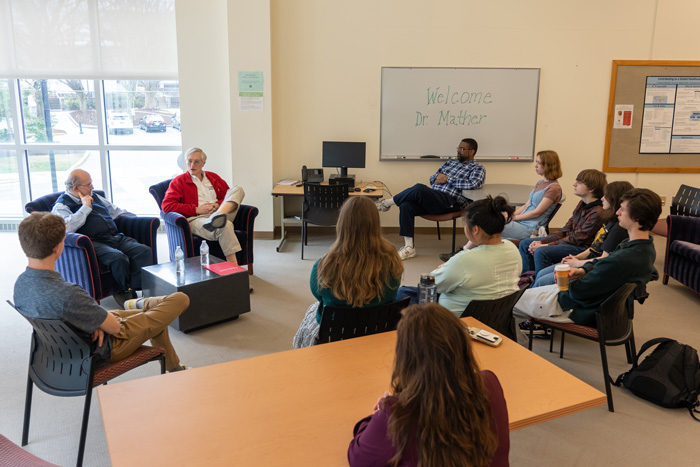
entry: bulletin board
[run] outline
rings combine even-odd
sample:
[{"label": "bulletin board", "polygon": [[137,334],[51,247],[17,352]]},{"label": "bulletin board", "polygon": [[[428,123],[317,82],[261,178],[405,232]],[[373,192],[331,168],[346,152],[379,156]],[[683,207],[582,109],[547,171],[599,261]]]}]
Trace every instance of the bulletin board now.
[{"label": "bulletin board", "polygon": [[612,66],[612,72],[603,171],[607,172],[684,173],[700,173],[700,61],[634,61],[614,60]]}]

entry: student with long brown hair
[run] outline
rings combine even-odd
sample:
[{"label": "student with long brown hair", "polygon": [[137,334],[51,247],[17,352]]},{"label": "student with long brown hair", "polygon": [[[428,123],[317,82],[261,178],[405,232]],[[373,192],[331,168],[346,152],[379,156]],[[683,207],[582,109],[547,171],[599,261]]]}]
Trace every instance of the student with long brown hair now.
[{"label": "student with long brown hair", "polygon": [[471,348],[471,343],[464,324],[444,307],[434,303],[408,306],[404,311],[397,329],[397,341],[390,394],[385,394],[377,403],[374,413],[356,424],[348,452],[350,466],[379,465],[402,466],[508,466],[509,436],[507,407],[500,384],[496,376],[488,370],[480,371]]},{"label": "student with long brown hair", "polygon": [[375,205],[370,199],[362,196],[354,196],[347,199],[341,209],[336,229],[337,237],[327,254],[314,264],[311,272],[310,283],[311,293],[319,300],[308,309],[293,342],[294,348],[306,347],[313,344],[317,336],[324,306],[363,307],[389,303],[395,300],[403,271],[403,264],[397,252],[390,242],[382,237],[379,215]]}]

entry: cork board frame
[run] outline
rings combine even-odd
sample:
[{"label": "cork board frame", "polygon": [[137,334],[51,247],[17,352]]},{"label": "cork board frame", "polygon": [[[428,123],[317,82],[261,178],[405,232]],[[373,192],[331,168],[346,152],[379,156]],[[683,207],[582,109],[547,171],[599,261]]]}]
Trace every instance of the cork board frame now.
[{"label": "cork board frame", "polygon": [[[613,60],[612,65],[611,85],[606,130],[605,148],[603,168],[603,172],[650,173],[700,173],[700,154],[682,153],[640,153],[641,133],[647,77],[682,76],[700,77],[700,61],[653,61],[631,60]],[[630,128],[620,129],[614,127],[616,105],[632,105],[633,110]]]}]

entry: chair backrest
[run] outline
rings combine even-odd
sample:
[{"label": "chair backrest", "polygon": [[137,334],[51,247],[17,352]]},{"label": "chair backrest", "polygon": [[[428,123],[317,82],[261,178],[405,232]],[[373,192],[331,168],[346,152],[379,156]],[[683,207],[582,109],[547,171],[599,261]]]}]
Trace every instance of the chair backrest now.
[{"label": "chair backrest", "polygon": [[160,182],[149,187],[149,191],[155,200],[157,204],[159,209],[161,209],[162,203],[166,192],[172,180],[170,179]]},{"label": "chair backrest", "polygon": [[472,316],[493,329],[511,339],[515,340],[514,320],[512,312],[515,305],[527,288],[522,288],[515,292],[502,298],[490,300],[472,300],[460,317]]},{"label": "chair backrest", "polygon": [[634,283],[626,283],[620,287],[609,297],[601,304],[596,312],[596,320],[599,333],[602,331],[606,344],[614,345],[626,342],[632,332],[633,309],[628,306],[628,298],[633,292],[638,285]]},{"label": "chair backrest", "polygon": [[[90,346],[77,335],[70,326],[58,319],[48,319],[30,318],[22,315],[31,325],[33,329],[30,353],[29,375],[32,380],[40,389],[49,394],[61,396],[76,396],[85,395],[91,387],[96,362],[91,353]],[[12,302],[7,299],[7,303],[19,312]]]},{"label": "chair backrest", "polygon": [[700,189],[682,184],[677,193],[673,198],[670,208],[670,215],[678,215],[700,217]]},{"label": "chair backrest", "polygon": [[318,339],[320,343],[331,342],[385,332],[395,330],[401,315],[401,311],[408,306],[410,298],[406,298],[387,304],[361,308],[355,308],[324,306]]},{"label": "chair backrest", "polygon": [[548,234],[550,233],[549,226],[550,223],[553,218],[561,207],[562,206],[561,202],[556,204],[554,208],[551,212],[548,217],[542,225],[547,233]]},{"label": "chair backrest", "polygon": [[[50,212],[57,199],[65,192],[58,192],[45,195],[34,200],[30,202],[25,205],[25,210],[27,213],[38,212]],[[101,190],[93,190],[93,192],[105,198],[105,192]]]},{"label": "chair backrest", "polygon": [[337,224],[340,208],[349,195],[348,184],[330,185],[324,185],[304,183],[304,200],[302,208],[302,220],[311,224],[329,226]]}]

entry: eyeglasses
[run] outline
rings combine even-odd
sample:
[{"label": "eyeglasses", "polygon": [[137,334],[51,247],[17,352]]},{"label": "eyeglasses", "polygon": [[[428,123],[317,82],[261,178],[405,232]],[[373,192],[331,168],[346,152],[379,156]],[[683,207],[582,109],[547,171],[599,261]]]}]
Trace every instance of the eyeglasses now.
[{"label": "eyeglasses", "polygon": [[75,186],[79,186],[83,187],[84,186],[89,187],[93,186],[93,182],[91,181],[87,184],[78,184]]},{"label": "eyeglasses", "polygon": [[467,151],[472,150],[471,148],[457,147],[456,149],[461,152],[462,151]]}]

